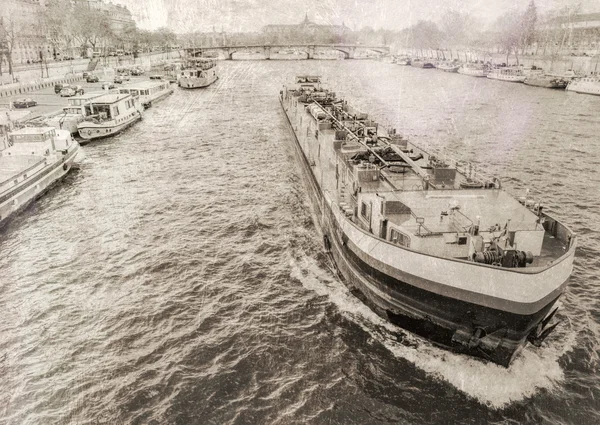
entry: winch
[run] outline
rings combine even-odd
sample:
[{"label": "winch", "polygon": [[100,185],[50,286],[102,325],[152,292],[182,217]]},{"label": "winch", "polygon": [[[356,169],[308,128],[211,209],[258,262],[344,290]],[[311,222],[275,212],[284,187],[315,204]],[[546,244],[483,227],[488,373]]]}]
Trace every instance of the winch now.
[{"label": "winch", "polygon": [[532,264],[534,257],[530,251],[522,251],[514,249],[504,249],[494,242],[493,241],[489,249],[485,251],[480,251],[473,254],[473,261],[480,263],[487,264],[509,268],[526,267],[527,264]]}]

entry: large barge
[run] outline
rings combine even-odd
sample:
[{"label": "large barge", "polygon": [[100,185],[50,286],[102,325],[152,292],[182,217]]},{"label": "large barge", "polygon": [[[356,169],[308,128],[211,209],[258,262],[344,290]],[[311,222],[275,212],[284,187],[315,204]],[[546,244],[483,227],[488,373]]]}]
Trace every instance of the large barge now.
[{"label": "large barge", "polygon": [[83,159],[83,152],[67,130],[58,130],[51,127],[11,129],[9,125],[4,125],[0,121],[0,226],[4,225],[10,217],[17,213],[47,191],[51,186],[59,181],[67,175],[76,161]]},{"label": "large barge", "polygon": [[329,252],[345,281],[374,310],[394,323],[449,349],[485,359],[507,367],[528,342],[539,346],[557,324],[554,318],[557,301],[565,289],[572,270],[576,239],[570,230],[546,212],[541,204],[528,195],[518,200],[501,189],[500,180],[482,175],[471,165],[429,153],[352,108],[332,92],[323,88],[318,76],[302,76],[280,92],[280,100],[295,137],[295,148],[308,182],[309,193],[322,231],[325,250]]}]

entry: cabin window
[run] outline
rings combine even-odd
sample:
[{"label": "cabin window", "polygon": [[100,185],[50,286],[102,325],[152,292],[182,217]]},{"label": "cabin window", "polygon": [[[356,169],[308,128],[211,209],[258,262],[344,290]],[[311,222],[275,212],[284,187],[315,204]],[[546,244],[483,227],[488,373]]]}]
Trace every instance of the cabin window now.
[{"label": "cabin window", "polygon": [[467,237],[465,236],[459,236],[457,242],[458,245],[466,245],[467,243]]},{"label": "cabin window", "polygon": [[370,220],[370,209],[368,205],[365,202],[361,202],[361,215],[366,221]]},{"label": "cabin window", "polygon": [[118,106],[114,106],[113,109],[113,117],[116,117],[120,115],[119,113],[119,109]]},{"label": "cabin window", "polygon": [[390,232],[390,241],[395,244],[406,247],[410,247],[410,237],[400,232],[395,229],[391,229]]}]

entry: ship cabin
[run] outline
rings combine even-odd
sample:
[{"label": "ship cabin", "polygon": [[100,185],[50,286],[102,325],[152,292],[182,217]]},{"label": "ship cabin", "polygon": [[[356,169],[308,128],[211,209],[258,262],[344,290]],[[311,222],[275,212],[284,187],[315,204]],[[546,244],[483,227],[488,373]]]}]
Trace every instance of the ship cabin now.
[{"label": "ship cabin", "polygon": [[27,127],[8,133],[8,148],[0,152],[0,156],[25,156],[30,155],[42,157],[58,151],[67,150],[74,141],[69,137],[65,137],[64,133],[59,136],[58,131],[53,127]]},{"label": "ship cabin", "polygon": [[129,94],[133,97],[138,97],[142,105],[149,106],[151,102],[167,94],[172,92],[169,81],[145,81],[125,86],[119,89],[119,94]]},{"label": "ship cabin", "polygon": [[[282,100],[297,106],[297,126],[307,129],[298,136],[298,141],[324,194],[338,207],[341,215],[366,232],[391,244],[439,257],[467,260],[506,267],[546,266],[564,254],[571,243],[571,231],[545,214],[539,201],[528,194],[518,200],[501,189],[499,180],[482,174],[472,165],[429,153],[389,130],[384,129],[366,115],[350,108],[344,101],[337,100],[334,93],[317,88],[318,82],[297,82],[296,87],[282,91]],[[299,89],[303,84],[312,86]]]},{"label": "ship cabin", "polygon": [[68,98],[68,105],[63,108],[64,113],[72,115],[80,115],[85,116],[86,114],[85,105],[89,103],[92,100],[102,96],[106,95],[106,92],[92,92],[81,95]]},{"label": "ship cabin", "polygon": [[497,75],[505,77],[521,77],[525,76],[525,74],[522,68],[516,67],[507,67],[503,68],[500,68],[492,69],[491,73],[495,75]]},{"label": "ship cabin", "polygon": [[113,119],[117,125],[128,120],[136,113],[136,105],[135,100],[130,94],[106,94],[93,99],[84,106],[85,110],[85,116],[100,122],[112,121]]}]

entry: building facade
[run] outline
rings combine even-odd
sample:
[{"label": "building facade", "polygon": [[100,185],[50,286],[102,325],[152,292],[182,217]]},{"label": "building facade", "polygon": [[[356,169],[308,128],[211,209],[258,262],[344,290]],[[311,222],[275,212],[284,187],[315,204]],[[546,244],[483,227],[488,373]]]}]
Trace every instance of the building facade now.
[{"label": "building facade", "polygon": [[82,1],[87,2],[89,7],[103,12],[109,19],[111,31],[116,35],[120,36],[136,28],[136,25],[131,13],[127,7],[119,4],[114,4],[110,2],[106,2],[103,0],[79,0]]},{"label": "building facade", "polygon": [[8,55],[11,54],[13,65],[38,62],[51,55],[51,48],[46,38],[45,30],[40,24],[40,17],[46,4],[46,0],[1,0],[0,15],[0,50],[2,57],[2,69],[6,70],[8,63]]}]

